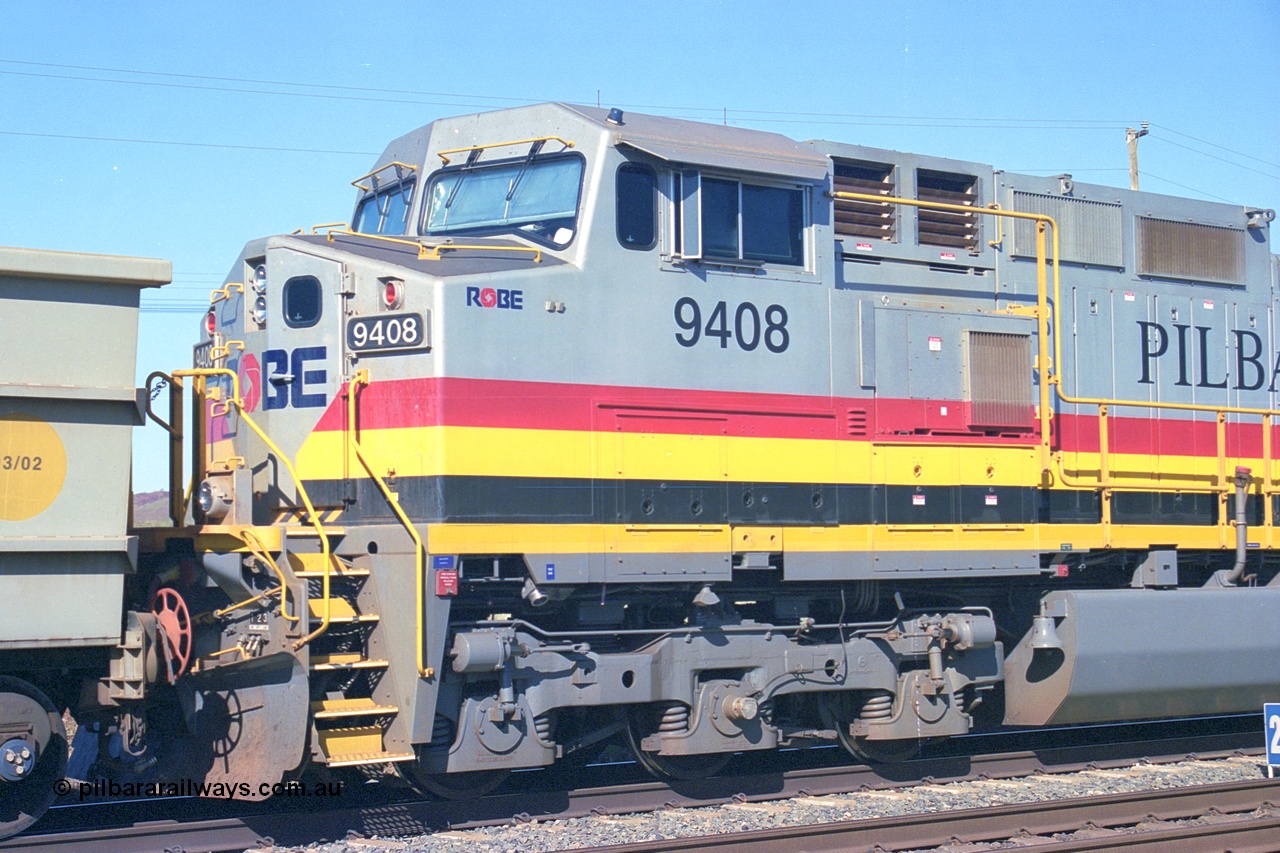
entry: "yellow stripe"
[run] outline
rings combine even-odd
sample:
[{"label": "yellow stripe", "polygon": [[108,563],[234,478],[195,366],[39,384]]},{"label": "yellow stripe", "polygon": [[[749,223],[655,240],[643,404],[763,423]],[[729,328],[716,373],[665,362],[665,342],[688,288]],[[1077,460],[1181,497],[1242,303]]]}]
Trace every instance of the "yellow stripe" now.
[{"label": "yellow stripe", "polygon": [[[361,440],[375,469],[387,476],[408,477],[442,475],[695,480],[786,483],[871,483],[932,486],[943,485],[1039,486],[1041,477],[1035,447],[653,434],[459,427],[425,427],[363,431]],[[1219,465],[1214,457],[1113,454],[1111,464],[1112,476],[1143,489],[1158,483],[1166,488],[1211,489],[1215,484]],[[362,469],[350,468],[342,432],[316,432],[307,439],[298,455],[298,469],[307,480],[364,476]],[[1089,488],[1097,477],[1101,457],[1096,453],[1067,453],[1065,460],[1068,477]],[[1231,459],[1225,469],[1230,473],[1238,463],[1262,471],[1261,459]]]},{"label": "yellow stripe", "polygon": [[643,526],[629,525],[459,524],[443,523],[430,525],[428,547],[432,553],[484,554],[501,553],[727,553],[730,549],[730,528],[726,525],[663,525]]},{"label": "yellow stripe", "polygon": [[[428,546],[433,553],[480,554],[509,553],[722,553],[756,550],[775,552],[870,552],[1020,550],[1051,552],[1062,550],[1084,551],[1104,547],[1101,525],[846,525],[826,527],[762,527],[635,525],[464,524],[444,523],[430,526]],[[1221,549],[1218,527],[1205,526],[1112,525],[1111,548],[1147,549],[1156,544],[1177,543],[1180,549]],[[1271,529],[1250,527],[1249,539],[1265,548],[1274,547]]]},{"label": "yellow stripe", "polygon": [[[1034,447],[883,445],[855,441],[455,427],[426,427],[362,431],[361,442],[376,471],[400,477],[444,475],[701,480],[792,483],[857,483],[880,482],[948,486],[960,482],[993,485],[1036,485],[1039,481]],[[341,432],[317,432],[309,436],[298,454],[297,465],[306,479],[334,479],[363,476],[363,472],[349,466]]]}]

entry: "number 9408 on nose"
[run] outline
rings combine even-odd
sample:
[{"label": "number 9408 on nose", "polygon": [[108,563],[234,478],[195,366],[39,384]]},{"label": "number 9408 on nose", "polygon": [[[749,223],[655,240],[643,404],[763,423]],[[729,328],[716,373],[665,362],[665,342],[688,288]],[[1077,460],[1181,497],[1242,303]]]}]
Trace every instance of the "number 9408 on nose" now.
[{"label": "number 9408 on nose", "polygon": [[349,350],[360,351],[420,348],[427,344],[426,322],[423,314],[414,312],[353,318],[347,323],[346,342]]}]

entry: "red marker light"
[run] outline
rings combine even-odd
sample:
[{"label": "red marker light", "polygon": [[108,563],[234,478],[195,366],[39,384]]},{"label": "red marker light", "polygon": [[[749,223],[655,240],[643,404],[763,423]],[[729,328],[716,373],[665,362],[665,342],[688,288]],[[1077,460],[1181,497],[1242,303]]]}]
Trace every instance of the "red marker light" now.
[{"label": "red marker light", "polygon": [[211,336],[215,333],[217,325],[215,312],[211,309],[205,316],[205,328],[208,334]]},{"label": "red marker light", "polygon": [[397,279],[388,279],[384,281],[383,300],[385,308],[393,310],[400,307],[403,303],[404,295],[403,282]]}]

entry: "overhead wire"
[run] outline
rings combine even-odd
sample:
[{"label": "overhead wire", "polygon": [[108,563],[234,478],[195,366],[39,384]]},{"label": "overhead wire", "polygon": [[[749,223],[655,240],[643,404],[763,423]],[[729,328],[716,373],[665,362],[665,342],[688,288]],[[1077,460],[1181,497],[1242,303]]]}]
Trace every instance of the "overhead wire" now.
[{"label": "overhead wire", "polygon": [[1153,173],[1147,170],[1143,170],[1141,174],[1144,177],[1152,178],[1178,187],[1182,189],[1191,191],[1210,198],[1230,204],[1236,204],[1238,202],[1218,196],[1201,189],[1177,182]]},{"label": "overhead wire", "polygon": [[1276,168],[1280,168],[1280,163],[1271,162],[1224,146],[1213,143],[1159,124],[1151,123],[1150,126],[1155,127],[1215,148]]},{"label": "overhead wire", "polygon": [[[116,84],[333,100],[454,107],[489,107],[494,102],[517,104],[546,100],[481,94],[373,87],[153,71],[108,67],[0,59],[0,64],[53,69],[186,80],[326,91],[289,91],[149,80],[123,79],[0,69],[0,74]],[[767,124],[802,123],[840,126],[923,127],[950,129],[996,129],[1101,131],[1114,129],[1133,122],[1107,119],[1071,119],[970,116],[932,116],[720,108],[621,103],[620,107],[698,113],[743,122]],[[376,156],[378,152],[248,145],[0,130],[0,134],[26,137],[276,152],[366,156]],[[1160,142],[1269,178],[1280,180],[1279,176],[1174,141],[1160,134],[1151,135]],[[1280,169],[1280,165],[1152,122],[1150,126],[1193,141],[1268,166]],[[1213,198],[1219,196],[1151,174],[1158,180]],[[1124,170],[1075,168],[1076,172]],[[411,95],[417,98],[375,97],[384,95]],[[420,98],[445,98],[449,101],[427,101]],[[489,104],[466,103],[486,100]]]},{"label": "overhead wire", "polygon": [[176,89],[227,92],[238,94],[250,94],[314,98],[328,100],[410,104],[418,105],[455,107],[462,106],[475,106],[483,108],[491,106],[462,103],[404,99],[400,98],[372,98],[350,95],[327,94],[308,92],[286,92],[257,89],[199,85],[188,83],[179,83],[144,80],[121,80],[73,75],[65,75],[5,70],[0,70],[0,75],[4,75],[73,80],[83,82],[94,82]]},{"label": "overhead wire", "polygon": [[1202,151],[1196,149],[1173,141],[1157,134],[1153,134],[1150,138],[1161,141],[1165,144],[1180,148],[1200,155],[1205,157],[1229,164],[1237,168],[1270,178],[1280,180],[1280,175],[1273,174],[1256,169],[1219,156]]},{"label": "overhead wire", "polygon": [[112,137],[70,134],[56,134],[18,131],[0,130],[0,135],[84,141],[116,142],[137,144],[168,145],[192,147],[277,152],[370,156],[377,156],[378,152],[325,149],[313,149],[272,146],[258,146],[227,143],[214,143],[120,137]]},{"label": "overhead wire", "polygon": [[[334,100],[360,100],[383,103],[406,103],[439,106],[489,106],[485,104],[454,103],[459,99],[474,101],[504,101],[510,103],[535,103],[548,100],[564,100],[572,102],[576,99],[521,98],[516,97],[343,85],[137,70],[99,66],[88,66],[0,59],[1,64],[192,80],[365,93],[371,95],[407,95],[454,99],[448,103],[390,98],[261,89],[250,89],[145,80],[126,80],[88,76],[0,70],[0,74],[95,82],[285,96],[310,97]],[[730,111],[735,119],[777,123],[803,119],[828,124],[872,124],[888,126],[953,126],[957,122],[994,122],[998,124],[962,124],[958,127],[1008,127],[1027,126],[1063,129],[1102,129],[1123,124],[1123,120],[1030,118],[975,116],[928,116],[831,112],[729,109],[725,107],[643,104],[620,102],[617,106],[635,109],[699,112],[721,116]]]},{"label": "overhead wire", "polygon": [[94,66],[87,66],[0,59],[0,64],[19,65],[115,73],[227,82],[250,83],[264,85],[277,85],[350,91],[376,92],[394,94],[409,94],[433,97],[464,97],[476,100],[487,100],[526,103],[536,103],[539,99],[527,99],[504,96],[492,96],[473,94],[444,93],[414,90],[350,86],[330,84],[269,80],[162,72]]}]

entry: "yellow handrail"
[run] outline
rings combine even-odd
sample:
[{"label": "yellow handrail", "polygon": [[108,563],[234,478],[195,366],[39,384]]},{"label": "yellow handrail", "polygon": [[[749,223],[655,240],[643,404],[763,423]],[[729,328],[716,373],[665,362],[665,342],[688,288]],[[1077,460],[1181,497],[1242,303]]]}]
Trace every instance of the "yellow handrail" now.
[{"label": "yellow handrail", "polygon": [[199,368],[173,371],[175,377],[197,377],[202,383],[210,376],[225,376],[230,378],[232,389],[230,399],[226,401],[229,405],[234,406],[242,419],[286,468],[296,487],[306,509],[308,519],[316,531],[320,544],[324,569],[322,577],[322,594],[323,606],[320,626],[310,633],[294,643],[293,647],[296,651],[327,631],[331,621],[331,556],[327,534],[298,473],[290,460],[245,411],[239,391],[238,373],[226,368]]},{"label": "yellow handrail", "polygon": [[[300,617],[296,615],[291,615],[286,611],[286,603],[288,583],[283,571],[254,531],[247,529],[240,531],[240,537],[253,554],[267,564],[276,575],[280,583],[281,596],[280,611],[282,617],[286,620],[292,622],[300,622]],[[297,609],[295,605],[295,614]]]},{"label": "yellow handrail", "polygon": [[493,245],[445,243],[441,244],[429,244],[407,239],[385,235],[353,231],[348,228],[332,228],[327,234],[328,241],[333,243],[335,234],[359,237],[410,246],[418,249],[418,260],[440,260],[443,252],[448,251],[471,250],[505,252],[521,252],[533,254],[534,263],[542,263],[542,249],[526,246],[497,246]]},{"label": "yellow handrail", "polygon": [[[1218,453],[1220,473],[1218,491],[1224,492],[1231,487],[1225,472],[1225,414],[1260,415],[1264,424],[1263,494],[1271,494],[1273,485],[1270,435],[1265,432],[1277,410],[1248,407],[1082,397],[1072,397],[1064,392],[1057,366],[1062,364],[1060,322],[1061,291],[1059,226],[1052,217],[1046,215],[869,194],[835,191],[828,194],[833,198],[898,204],[917,207],[1031,220],[1037,223],[1037,314],[1040,350],[1038,360],[1040,370],[1042,475],[1052,477],[1055,473],[1063,484],[1071,487],[1127,490],[1126,486],[1116,483],[1109,470],[1100,470],[1099,480],[1090,486],[1068,480],[1064,473],[1063,451],[1051,451],[1049,430],[1049,387],[1054,388],[1054,395],[1064,404],[1105,407],[1124,406],[1139,408],[1210,412],[1217,416],[1220,436]],[[1045,269],[1046,259],[1051,264],[1054,311],[1050,314],[1048,307],[1048,277]],[[1050,315],[1052,319],[1053,361],[1049,360],[1047,351]],[[1046,258],[1046,229],[1052,232],[1051,250]],[[1160,490],[1161,483],[1143,485],[1143,490]],[[1105,414],[1100,414],[1100,422],[1105,425]],[[1049,464],[1049,455],[1054,459],[1053,469]]]},{"label": "yellow handrail", "polygon": [[[310,234],[317,235],[321,229],[346,228],[350,227],[348,222],[343,221],[341,222],[333,222],[316,224],[311,226]],[[304,229],[298,229],[291,233],[294,235],[300,235],[304,233]]]},{"label": "yellow handrail", "polygon": [[419,676],[429,678],[433,676],[434,670],[425,665],[423,649],[425,636],[425,607],[424,602],[425,546],[419,534],[395,496],[380,476],[376,474],[364,454],[358,438],[358,423],[356,417],[357,386],[369,384],[368,370],[358,370],[348,384],[348,443],[357,458],[393,510],[397,518],[407,531],[415,544],[415,581],[417,642],[416,647],[416,665]]},{"label": "yellow handrail", "polygon": [[221,618],[230,613],[248,606],[277,593],[282,593],[282,615],[283,613],[283,591],[284,587],[275,587],[249,598],[212,612],[215,618]]},{"label": "yellow handrail", "polygon": [[229,357],[233,348],[243,352],[245,348],[244,342],[237,340],[229,340],[224,345],[210,347],[209,360],[215,362]]},{"label": "yellow handrail", "polygon": [[230,294],[233,289],[238,291],[243,294],[244,291],[243,284],[238,282],[229,282],[222,287],[211,292],[210,301],[211,305],[223,300],[230,298]]},{"label": "yellow handrail", "polygon": [[359,182],[372,177],[389,168],[397,168],[397,180],[403,180],[403,176],[399,174],[399,169],[406,169],[414,173],[418,167],[399,161],[392,161],[360,176],[351,182],[353,186],[365,192],[369,191],[376,185],[376,181],[371,182],[371,186],[364,186]]},{"label": "yellow handrail", "polygon": [[509,141],[490,143],[440,151],[436,153],[441,159],[443,165],[449,165],[450,161],[448,155],[478,151],[483,151],[491,148],[495,148],[552,141],[559,142],[567,148],[573,148],[575,143],[557,136],[545,136],[539,137]]}]

